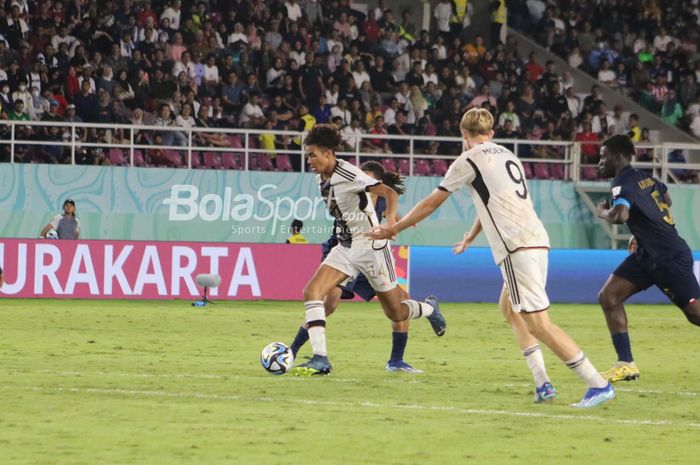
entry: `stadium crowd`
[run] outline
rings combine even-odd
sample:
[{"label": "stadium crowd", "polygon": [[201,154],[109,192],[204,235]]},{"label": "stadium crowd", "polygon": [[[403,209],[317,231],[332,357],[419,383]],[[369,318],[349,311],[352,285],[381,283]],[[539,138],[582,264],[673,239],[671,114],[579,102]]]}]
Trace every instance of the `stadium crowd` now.
[{"label": "stadium crowd", "polygon": [[509,3],[509,24],[526,32],[547,48],[568,61],[569,65],[584,70],[600,81],[637,101],[648,110],[658,115],[669,124],[679,126],[700,139],[700,66],[698,46],[700,42],[700,11],[697,0],[615,0],[600,2],[579,2],[571,0],[546,1],[542,0],[514,0]]},{"label": "stadium crowd", "polygon": [[[431,31],[417,30],[411,10],[393,11],[380,0],[364,14],[352,8],[349,0],[210,0],[206,1],[156,0],[99,1],[5,0],[0,13],[0,105],[2,119],[138,124],[175,127],[235,127],[277,130],[308,130],[314,123],[333,122],[341,126],[349,150],[359,143],[362,153],[408,153],[407,140],[359,139],[360,134],[460,136],[455,115],[476,106],[489,109],[497,120],[497,138],[597,141],[611,134],[631,131],[636,142],[648,140],[648,132],[639,126],[637,115],[624,113],[622,108],[607,109],[596,87],[581,101],[569,74],[556,75],[550,63],[540,64],[537,56],[519,57],[513,37],[496,43],[506,15],[506,0],[492,2],[490,38],[472,34],[471,13],[466,1],[441,0],[434,4]],[[83,148],[79,142],[127,143],[132,136],[128,130],[80,130],[75,141],[78,164],[125,164],[124,151]],[[253,169],[299,169],[300,158],[283,155],[281,151],[299,148],[300,139],[267,133],[250,139],[251,146],[267,151],[250,162]],[[54,145],[18,145],[14,148],[16,161],[70,163],[70,150]],[[184,166],[183,153],[171,150],[139,149],[134,163],[143,166]],[[189,144],[185,131],[133,131],[134,143],[182,146]],[[71,132],[66,128],[16,126],[17,138],[70,142]],[[238,168],[242,163],[238,155],[211,153],[193,154],[193,167]],[[240,136],[200,132],[192,143],[202,147],[242,147]],[[418,154],[456,155],[462,150],[459,143],[417,141],[414,148]],[[519,157],[561,158],[562,152],[549,146],[519,146]],[[416,174],[443,174],[448,164],[423,160],[416,163]],[[596,163],[597,145],[588,144],[584,150],[585,161]],[[563,169],[551,174],[546,164],[537,177],[563,176]],[[1,160],[9,159],[8,146],[2,147]],[[548,18],[560,10],[545,7]],[[408,165],[399,162],[396,168],[406,172]],[[0,137],[7,139],[9,130],[5,125]]]}]

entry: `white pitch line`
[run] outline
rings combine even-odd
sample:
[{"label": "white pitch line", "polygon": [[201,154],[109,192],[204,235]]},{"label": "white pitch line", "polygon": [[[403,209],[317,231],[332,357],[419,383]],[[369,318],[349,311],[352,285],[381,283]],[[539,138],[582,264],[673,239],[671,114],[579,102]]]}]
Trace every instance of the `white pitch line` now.
[{"label": "white pitch line", "polygon": [[[238,375],[195,374],[191,373],[168,374],[125,372],[107,372],[101,371],[89,372],[67,371],[37,370],[36,373],[64,376],[74,376],[78,377],[89,376],[108,376],[150,378],[166,378],[221,379],[248,379],[249,377]],[[616,386],[615,391],[642,394],[673,395],[685,397],[700,397],[700,391],[669,391],[629,388]],[[390,375],[390,378],[376,379],[375,382],[410,384],[418,384],[424,382],[423,376],[402,376]],[[367,381],[366,379],[348,378],[329,376],[323,381],[338,383],[356,383]],[[505,383],[499,385],[503,387],[531,388],[532,384],[524,383]],[[286,376],[275,379],[281,379],[292,382],[305,382],[305,377]],[[499,386],[491,383],[484,383],[469,381],[469,385],[490,386]],[[14,371],[20,375],[24,371]]]},{"label": "white pitch line", "polygon": [[224,395],[201,393],[121,389],[91,388],[60,388],[3,386],[3,389],[17,389],[41,392],[52,392],[85,393],[153,397],[186,398],[199,399],[256,402],[310,405],[315,406],[326,406],[351,408],[360,407],[379,409],[446,412],[465,415],[479,415],[539,418],[555,420],[580,420],[593,422],[640,426],[664,426],[700,429],[700,423],[686,422],[677,422],[670,420],[645,420],[610,418],[591,415],[556,414],[489,409],[468,409],[451,406],[436,406],[417,404],[385,404],[368,401],[351,402],[328,401],[311,399],[258,397],[249,398],[236,395]]}]

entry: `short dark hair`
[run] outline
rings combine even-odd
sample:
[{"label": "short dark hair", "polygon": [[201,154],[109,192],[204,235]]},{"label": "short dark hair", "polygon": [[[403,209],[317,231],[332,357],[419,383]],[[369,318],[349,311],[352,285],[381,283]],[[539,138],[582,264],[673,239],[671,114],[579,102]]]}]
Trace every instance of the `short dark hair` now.
[{"label": "short dark hair", "polygon": [[303,227],[303,223],[302,221],[298,219],[294,219],[291,224],[291,229],[294,230],[300,231]]},{"label": "short dark hair", "polygon": [[630,160],[635,153],[634,143],[628,135],[620,134],[611,137],[605,140],[602,144],[610,154],[622,156]]},{"label": "short dark hair", "polygon": [[309,132],[304,141],[305,145],[314,145],[328,149],[333,150],[342,145],[342,138],[337,126],[333,124],[316,124]]}]

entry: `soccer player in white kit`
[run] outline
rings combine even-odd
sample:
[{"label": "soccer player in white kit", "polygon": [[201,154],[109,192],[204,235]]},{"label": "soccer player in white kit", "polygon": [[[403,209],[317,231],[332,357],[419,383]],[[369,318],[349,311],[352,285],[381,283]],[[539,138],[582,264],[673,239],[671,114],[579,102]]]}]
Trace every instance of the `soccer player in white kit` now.
[{"label": "soccer player in white kit", "polygon": [[387,222],[393,224],[397,215],[397,204],[398,194],[391,188],[349,163],[336,158],[334,150],[343,143],[338,127],[331,124],[318,124],[310,130],[304,142],[309,167],[317,174],[318,185],[329,211],[336,221],[337,246],[333,247],[303,291],[306,313],[306,324],[314,356],[309,361],[294,368],[293,372],[298,375],[324,375],[330,373],[332,367],[327,356],[324,299],[336,286],[346,283],[360,273],[364,274],[375,291],[385,313],[392,321],[399,322],[426,316],[437,336],[442,336],[446,329],[446,322],[439,309],[436,298],[432,295],[422,302],[411,299],[402,300],[402,293],[397,284],[393,257],[391,253],[389,240],[372,240],[365,235],[379,223],[369,193],[385,198]]},{"label": "soccer player in white kit", "polygon": [[587,383],[588,388],[580,402],[572,405],[576,407],[594,407],[614,398],[615,394],[611,384],[604,380],[571,337],[549,319],[549,301],[545,289],[547,274],[549,238],[533,207],[521,163],[511,151],[492,142],[493,132],[493,118],[489,111],[482,109],[470,109],[463,117],[460,124],[465,150],[453,163],[438,187],[398,222],[375,227],[369,237],[379,239],[392,237],[429,216],[454,192],[465,186],[469,186],[477,211],[477,219],[468,236],[475,237],[482,228],[488,239],[494,258],[502,273],[512,309],[522,317],[530,334],[549,348]]}]

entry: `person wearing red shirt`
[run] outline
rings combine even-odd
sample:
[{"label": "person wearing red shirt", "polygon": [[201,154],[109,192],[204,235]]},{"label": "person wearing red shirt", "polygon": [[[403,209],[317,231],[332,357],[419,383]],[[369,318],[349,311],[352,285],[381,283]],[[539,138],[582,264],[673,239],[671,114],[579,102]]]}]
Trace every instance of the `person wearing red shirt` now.
[{"label": "person wearing red shirt", "polygon": [[584,163],[597,163],[597,160],[599,148],[599,138],[597,134],[592,131],[591,122],[582,122],[582,131],[577,133],[575,139],[576,141],[587,142],[597,142],[595,143],[581,143],[581,151]]},{"label": "person wearing red shirt", "polygon": [[529,56],[529,62],[524,65],[524,70],[526,78],[532,82],[537,82],[544,73],[544,68],[538,63],[536,53],[532,52]]},{"label": "person wearing red shirt", "polygon": [[376,43],[378,40],[381,32],[381,28],[375,18],[374,10],[370,10],[367,15],[366,20],[362,23],[361,28],[362,32],[365,36],[368,43]]},{"label": "person wearing red shirt", "polygon": [[153,17],[153,24],[158,24],[158,17],[151,7],[151,0],[146,0],[143,5],[138,14],[138,21],[140,26],[145,28],[147,21],[148,17]]}]

